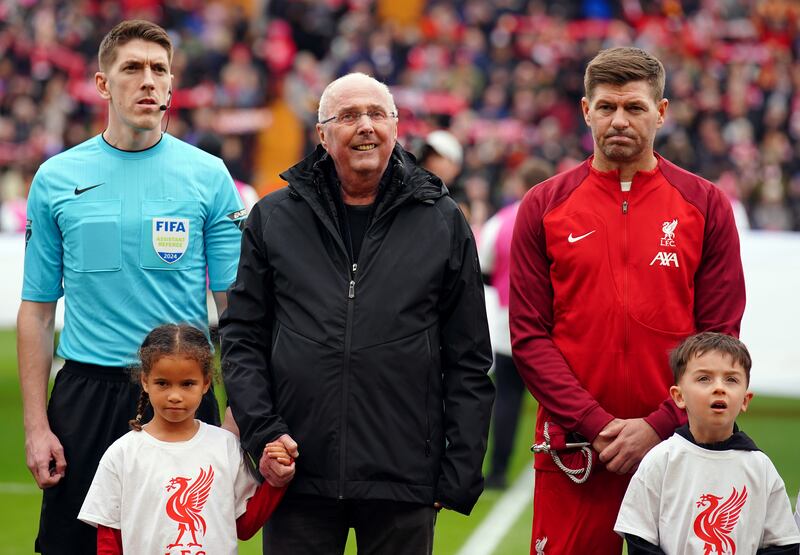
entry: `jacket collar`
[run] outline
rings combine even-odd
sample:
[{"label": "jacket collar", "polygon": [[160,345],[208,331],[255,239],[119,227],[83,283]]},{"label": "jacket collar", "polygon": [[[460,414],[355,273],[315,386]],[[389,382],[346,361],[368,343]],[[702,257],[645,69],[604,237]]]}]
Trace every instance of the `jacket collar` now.
[{"label": "jacket collar", "polygon": [[[637,171],[632,178],[632,186],[631,191],[638,191],[649,186],[660,173],[664,160],[658,153],[653,152],[658,164],[651,170],[644,171],[644,170]],[[620,175],[618,169],[605,172],[597,169],[592,164],[595,155],[591,154],[586,161],[590,172],[600,183],[614,191],[620,191]]]},{"label": "jacket collar", "polygon": [[738,425],[734,424],[733,434],[727,439],[719,442],[711,443],[698,443],[691,432],[688,423],[676,429],[676,433],[688,441],[704,449],[715,451],[737,450],[750,451],[759,451],[753,440],[738,428]]},{"label": "jacket collar", "polygon": [[[419,166],[414,156],[397,143],[394,148],[386,171],[390,174],[391,179],[382,179],[376,205],[375,217],[377,218],[409,200],[424,202],[438,199],[448,194],[447,188],[438,177]],[[289,183],[289,187],[301,197],[311,203],[318,203],[324,200],[325,194],[322,188],[331,181],[329,176],[335,176],[332,159],[322,146],[318,145],[311,154],[294,166],[282,173],[280,177]],[[325,211],[330,211],[330,205]]]}]

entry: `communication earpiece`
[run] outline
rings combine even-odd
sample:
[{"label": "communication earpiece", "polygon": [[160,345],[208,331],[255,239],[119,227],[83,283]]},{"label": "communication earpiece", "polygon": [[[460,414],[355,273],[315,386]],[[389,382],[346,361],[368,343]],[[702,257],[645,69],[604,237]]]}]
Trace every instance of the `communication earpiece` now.
[{"label": "communication earpiece", "polygon": [[172,91],[171,88],[168,92],[167,102],[166,104],[162,104],[158,107],[161,111],[165,111],[169,108],[171,104]]}]

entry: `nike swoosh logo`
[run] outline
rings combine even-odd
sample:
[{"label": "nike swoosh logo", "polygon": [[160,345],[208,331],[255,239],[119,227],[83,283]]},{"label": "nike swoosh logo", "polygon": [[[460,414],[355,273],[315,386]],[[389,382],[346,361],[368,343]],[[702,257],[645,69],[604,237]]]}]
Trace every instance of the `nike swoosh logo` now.
[{"label": "nike swoosh logo", "polygon": [[75,188],[74,193],[76,196],[95,188],[105,184],[105,182],[101,182],[101,183],[81,189],[77,187]]},{"label": "nike swoosh logo", "polygon": [[570,233],[568,237],[568,242],[570,243],[574,243],[581,240],[594,233],[597,230],[593,230],[585,234],[575,237]]}]

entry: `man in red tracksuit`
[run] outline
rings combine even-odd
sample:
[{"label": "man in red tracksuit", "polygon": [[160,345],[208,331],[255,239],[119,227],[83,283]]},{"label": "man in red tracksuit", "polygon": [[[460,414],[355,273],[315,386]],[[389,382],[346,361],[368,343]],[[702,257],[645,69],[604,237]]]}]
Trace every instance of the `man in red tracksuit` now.
[{"label": "man in red tracksuit", "polygon": [[[666,354],[686,336],[708,330],[737,335],[746,300],[738,237],[728,200],[713,184],[668,162],[652,151],[656,131],[664,123],[668,102],[663,96],[665,73],[660,61],[640,49],[625,47],[602,51],[587,65],[582,111],[594,138],[594,155],[581,165],[545,181],[527,194],[518,213],[512,246],[510,321],[514,360],[524,381],[539,403],[535,442],[561,446],[579,434],[592,450],[537,453],[531,553],[572,554],[620,554],[623,542],[612,528],[631,474],[646,452],[685,422],[685,414],[668,399],[671,377]],[[571,478],[557,465],[556,457],[564,468],[585,468],[587,453],[592,467],[588,480],[580,484],[581,473]]]}]

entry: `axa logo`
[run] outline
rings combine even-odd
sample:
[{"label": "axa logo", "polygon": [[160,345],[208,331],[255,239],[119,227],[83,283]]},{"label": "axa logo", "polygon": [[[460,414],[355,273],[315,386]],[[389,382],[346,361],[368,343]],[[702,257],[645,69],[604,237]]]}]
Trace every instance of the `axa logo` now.
[{"label": "axa logo", "polygon": [[723,498],[710,494],[702,494],[696,505],[700,508],[705,507],[695,519],[693,527],[695,535],[704,543],[704,553],[709,554],[713,552],[719,554],[727,553],[736,554],[736,546],[732,536],[733,530],[739,518],[747,499],[747,488],[743,486],[741,493],[737,493],[735,486],[730,496],[724,502],[720,503]]},{"label": "axa logo", "polygon": [[[178,526],[177,536],[174,542],[167,545],[165,549],[170,550],[177,547],[186,548],[181,550],[181,553],[190,553],[192,547],[203,548],[203,544],[198,541],[198,533],[203,537],[206,532],[206,522],[201,513],[209,496],[214,477],[213,467],[209,466],[207,470],[201,468],[198,476],[193,481],[185,477],[173,477],[165,488],[169,492],[175,490],[166,503],[166,513]],[[192,553],[195,555],[200,555],[206,553],[202,551]]]},{"label": "axa logo", "polygon": [[674,264],[675,267],[679,267],[677,253],[663,252],[658,252],[653,259],[649,265],[649,266],[653,266],[658,261],[660,266],[671,266]]},{"label": "axa logo", "polygon": [[674,247],[676,246],[675,241],[675,229],[678,224],[678,219],[674,219],[671,221],[667,221],[663,222],[661,231],[665,234],[660,241],[660,246]]}]

